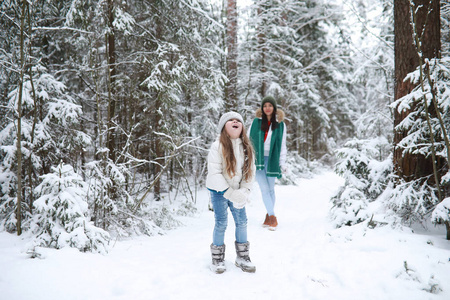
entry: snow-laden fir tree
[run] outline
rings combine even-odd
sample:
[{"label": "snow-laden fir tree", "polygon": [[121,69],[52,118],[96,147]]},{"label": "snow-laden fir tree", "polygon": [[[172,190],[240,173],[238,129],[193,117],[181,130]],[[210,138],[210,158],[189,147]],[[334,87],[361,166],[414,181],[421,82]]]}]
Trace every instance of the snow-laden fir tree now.
[{"label": "snow-laden fir tree", "polygon": [[[383,209],[379,210],[376,201],[389,186],[392,169],[392,114],[389,109],[389,105],[392,101],[392,96],[386,91],[393,90],[392,74],[393,70],[392,17],[392,4],[388,1],[380,1],[368,7],[353,5],[349,3],[349,22],[355,22],[360,26],[353,26],[347,30],[354,30],[353,39],[351,61],[353,68],[351,75],[352,79],[349,83],[352,96],[357,104],[354,112],[356,136],[336,151],[339,161],[336,165],[335,171],[345,179],[345,184],[331,200],[333,205],[330,216],[335,226],[352,225],[371,219],[375,213],[383,213]],[[374,17],[367,18],[368,14]],[[356,31],[358,27],[360,32]]]},{"label": "snow-laden fir tree", "polygon": [[[450,182],[450,177],[448,172],[449,156],[448,131],[450,127],[449,117],[450,107],[450,59],[446,57],[441,59],[426,60],[424,64],[405,78],[418,86],[411,93],[391,104],[401,111],[410,107],[417,107],[398,126],[409,133],[399,144],[405,151],[426,156],[431,156],[431,151],[435,150],[436,160],[448,166],[438,171],[438,185],[434,184],[435,180],[431,175],[423,178],[418,178],[409,182],[403,181],[396,186],[392,199],[395,209],[403,219],[410,221],[422,221],[433,210],[432,221],[438,223],[448,222],[448,214],[445,218],[446,208],[448,204],[444,197],[447,197],[445,191]],[[434,142],[430,141],[430,129],[427,119],[427,115],[433,132]],[[425,100],[428,108],[428,114],[425,106]],[[442,174],[442,170],[446,170],[447,174]],[[438,189],[443,190],[440,194]]]},{"label": "snow-laden fir tree", "polygon": [[[90,142],[90,138],[85,134],[77,129],[82,108],[66,93],[66,86],[51,75],[47,73],[47,69],[40,65],[30,68],[30,76],[25,76],[22,93],[22,108],[24,117],[21,119],[22,137],[21,149],[25,166],[22,171],[24,181],[24,190],[20,191],[25,196],[23,204],[24,221],[32,214],[32,205],[34,200],[33,189],[39,182],[38,176],[42,175],[49,171],[51,164],[55,161],[63,159],[69,162],[77,162],[69,159],[82,155],[82,147]],[[0,132],[1,157],[0,170],[3,175],[0,179],[2,190],[0,202],[0,212],[3,217],[3,227],[10,231],[14,230],[13,226],[15,203],[17,192],[16,182],[17,138],[15,113],[17,106],[19,90],[18,87],[9,93],[8,111],[7,116],[10,121]]]},{"label": "snow-laden fir tree", "polygon": [[444,223],[446,227],[447,233],[447,240],[450,240],[450,198],[448,197],[447,197],[436,206],[432,213],[431,218],[433,222],[437,224],[441,224]]},{"label": "snow-laden fir tree", "polygon": [[[449,145],[447,132],[450,125],[448,121],[449,77],[449,62],[447,57],[440,59],[427,59],[423,57],[419,47],[417,54],[423,64],[406,76],[405,81],[415,87],[412,91],[388,106],[405,115],[403,120],[396,126],[396,130],[405,132],[404,137],[397,143],[397,147],[407,154],[429,158],[433,156],[437,167],[434,173],[429,175],[406,180],[393,174],[393,168],[386,159],[385,168],[375,168],[384,172],[377,172],[383,176],[370,176],[374,168],[370,166],[385,156],[381,153],[389,153],[389,145],[384,142],[384,149],[377,158],[376,155],[367,156],[363,146],[359,143],[339,150],[344,159],[337,166],[337,171],[346,177],[346,184],[333,199],[333,207],[331,215],[338,227],[345,224],[351,225],[369,218],[380,222],[375,213],[385,213],[381,218],[388,219],[390,214],[393,222],[402,221],[408,223],[431,221],[438,224],[445,223],[447,230],[447,238],[450,238],[449,215],[447,194],[448,186],[448,163]],[[380,123],[371,117],[365,119],[364,131],[368,128],[374,128],[374,124]],[[379,192],[370,195],[370,190]],[[372,189],[374,185],[380,188]]]},{"label": "snow-laden fir tree", "polygon": [[84,252],[89,251],[93,252],[106,253],[108,249],[109,238],[109,234],[105,231],[93,225],[90,219],[87,197],[87,185],[80,175],[74,172],[73,168],[69,165],[61,163],[56,167],[52,167],[52,172],[42,176],[42,182],[36,187],[35,191],[39,198],[33,203],[36,210],[30,228],[35,237],[32,246],[34,248],[39,246],[59,249],[67,246],[80,249],[79,250]]},{"label": "snow-laden fir tree", "polygon": [[439,75],[440,63],[436,61],[441,55],[440,1],[417,1],[395,2],[394,9],[396,32],[395,73],[396,81],[394,111],[394,156],[395,175],[399,178],[395,182],[394,192],[390,200],[396,213],[405,221],[410,222],[423,221],[428,219],[429,213],[446,195],[445,183],[442,178],[449,168],[450,164],[449,152],[450,144],[447,133],[446,112],[441,106],[444,100],[440,94],[442,90],[436,89],[439,85],[438,81],[442,80]]},{"label": "snow-laden fir tree", "polygon": [[340,160],[336,165],[336,173],[345,178],[345,184],[331,200],[333,204],[330,215],[334,225],[338,227],[345,225],[353,225],[364,221],[370,218],[374,212],[369,206],[371,202],[374,202],[383,192],[387,188],[392,170],[392,160],[391,156],[380,156],[384,149],[389,149],[390,145],[385,137],[381,137],[369,139],[355,139],[346,143],[344,148],[339,149],[337,154]]},{"label": "snow-laden fir tree", "polygon": [[[61,52],[57,44],[53,44],[55,50],[47,53],[50,33],[62,33],[58,30],[43,30],[51,18],[55,23],[57,18],[47,17],[54,12],[64,11],[64,3],[55,10],[53,4],[41,0],[40,4],[16,1],[10,1],[1,3],[1,11],[8,17],[2,18],[2,46],[1,63],[9,66],[5,72],[1,72],[2,82],[8,83],[1,86],[2,118],[0,130],[0,173],[5,175],[0,177],[0,215],[2,227],[9,231],[17,230],[13,226],[14,220],[21,217],[26,221],[33,213],[34,189],[40,182],[39,176],[50,171],[50,167],[62,160],[78,167],[83,155],[83,147],[92,140],[80,130],[80,123],[81,108],[71,96],[68,88],[55,73],[53,67],[58,64],[48,64],[51,57]],[[21,215],[16,215],[18,205],[15,200],[21,195]],[[24,61],[23,78],[17,76],[20,74],[22,57]],[[18,171],[18,163],[19,153],[21,158],[23,167]],[[24,18],[23,26],[19,27],[13,24],[21,24],[20,18]],[[19,188],[18,178],[19,173],[21,178],[22,188]],[[18,148],[19,136],[21,141]],[[17,7],[26,8],[18,10]],[[18,130],[20,121],[20,133]]]}]

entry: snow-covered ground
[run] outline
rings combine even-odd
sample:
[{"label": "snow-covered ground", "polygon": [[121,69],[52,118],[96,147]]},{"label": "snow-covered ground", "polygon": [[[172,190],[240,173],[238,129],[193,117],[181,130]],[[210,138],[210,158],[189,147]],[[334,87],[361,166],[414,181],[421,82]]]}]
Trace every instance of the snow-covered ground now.
[{"label": "snow-covered ground", "polygon": [[445,232],[443,228],[424,233],[394,230],[387,226],[370,229],[363,225],[334,230],[327,219],[330,197],[343,182],[338,176],[331,172],[325,172],[310,179],[301,179],[297,186],[276,186],[277,202],[276,209],[279,222],[279,230],[272,232],[260,227],[266,214],[257,188],[253,194],[253,201],[247,208],[249,222],[248,235],[251,246],[251,257],[257,268],[256,274],[244,273],[234,266],[234,224],[230,213],[226,239],[226,259],[227,271],[222,275],[213,274],[209,269],[210,257],[209,246],[211,242],[213,225],[213,213],[207,210],[208,195],[205,190],[200,193],[198,201],[200,212],[196,217],[182,219],[185,225],[162,236],[136,238],[124,241],[114,241],[108,255],[79,253],[76,249],[65,248],[61,250],[41,249],[42,259],[32,259],[24,252],[26,242],[19,237],[4,232],[0,233],[0,299],[11,300],[75,300],[130,299],[134,300],[165,299],[328,299],[336,300],[369,299],[379,300],[450,299],[450,242],[445,240]]}]

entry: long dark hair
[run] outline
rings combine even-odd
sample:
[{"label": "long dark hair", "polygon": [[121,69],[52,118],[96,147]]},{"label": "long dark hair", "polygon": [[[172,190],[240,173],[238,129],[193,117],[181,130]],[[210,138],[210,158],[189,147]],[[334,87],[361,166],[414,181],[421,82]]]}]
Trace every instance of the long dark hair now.
[{"label": "long dark hair", "polygon": [[[265,114],[263,109],[261,109],[262,111],[262,117],[261,130],[265,132],[266,131],[267,131],[269,127],[267,115]],[[276,116],[277,112],[276,107],[274,107],[270,121],[272,126],[272,130],[274,130],[278,127],[278,123],[276,119]]]}]

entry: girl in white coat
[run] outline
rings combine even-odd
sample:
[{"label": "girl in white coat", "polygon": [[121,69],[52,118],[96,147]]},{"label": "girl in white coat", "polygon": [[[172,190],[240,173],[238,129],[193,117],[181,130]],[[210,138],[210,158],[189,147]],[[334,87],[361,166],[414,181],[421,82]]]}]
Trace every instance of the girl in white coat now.
[{"label": "girl in white coat", "polygon": [[247,239],[247,219],[245,207],[249,200],[248,199],[255,175],[256,168],[254,162],[254,157],[253,148],[251,143],[245,132],[242,116],[235,112],[227,112],[220,119],[218,127],[220,134],[219,139],[215,141],[212,145],[208,155],[208,173],[206,181],[206,186],[211,194],[211,200],[215,217],[215,224],[213,234],[213,242],[210,247],[211,248],[212,258],[211,270],[217,273],[223,273],[226,269],[224,261],[225,252],[224,236],[227,225],[228,207],[230,210],[235,222],[235,236],[236,240],[235,244],[237,256],[235,265],[240,268],[245,272],[255,272],[256,268],[249,258],[249,243]]}]

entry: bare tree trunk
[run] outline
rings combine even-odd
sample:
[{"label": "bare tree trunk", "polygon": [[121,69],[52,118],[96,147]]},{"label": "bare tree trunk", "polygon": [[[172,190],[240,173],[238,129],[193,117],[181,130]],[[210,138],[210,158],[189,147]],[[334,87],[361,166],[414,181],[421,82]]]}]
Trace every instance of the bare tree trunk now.
[{"label": "bare tree trunk", "polygon": [[[108,31],[106,35],[107,58],[108,72],[108,81],[107,85],[108,93],[108,103],[107,128],[107,138],[106,143],[109,150],[108,155],[112,162],[116,163],[116,153],[115,126],[116,108],[116,89],[115,85],[116,71],[116,62],[115,39],[115,35],[113,23],[114,23],[114,0],[107,0],[107,23]],[[113,180],[111,185],[108,190],[109,198],[112,199],[117,199],[117,188],[116,184]],[[110,208],[103,207],[103,220],[104,228],[106,228],[105,222],[106,222],[107,211]]]},{"label": "bare tree trunk", "polygon": [[[267,43],[264,24],[266,22],[260,17],[259,17],[262,24],[259,25],[258,30],[258,47],[260,54],[260,63],[261,79],[260,94],[262,99],[265,95],[267,88],[267,86],[265,76],[266,70],[267,72],[266,65],[266,56],[267,48],[266,41]],[[258,16],[260,16],[263,14],[264,7],[259,6],[258,9]]]},{"label": "bare tree trunk", "polygon": [[[33,117],[33,121],[31,133],[30,142],[31,146],[34,147],[35,130],[36,128],[38,113],[39,100],[36,94],[31,66],[28,70],[31,86],[33,101],[34,99]],[[32,156],[34,153],[34,149],[30,149],[30,153],[28,157],[28,176],[30,193],[28,197],[28,205],[29,213],[32,214],[33,210],[34,196],[33,192],[34,188],[33,181],[34,183],[33,176],[33,171]],[[28,5],[28,34],[31,40],[32,32],[31,13]],[[29,56],[32,57],[32,45],[30,41],[28,49]]]},{"label": "bare tree trunk", "polygon": [[26,9],[29,3],[25,0],[22,0],[22,7],[21,24],[20,35],[20,73],[19,92],[17,110],[17,151],[16,149],[17,157],[17,203],[16,216],[17,222],[16,224],[17,234],[21,236],[22,230],[22,213],[21,209],[22,201],[22,157],[21,140],[22,130],[21,126],[22,110],[23,86],[25,69],[25,58],[24,51],[25,53],[24,41],[25,21]]},{"label": "bare tree trunk", "polygon": [[[163,165],[165,165],[164,151],[160,136],[154,134],[151,136],[152,142],[152,149],[156,164],[153,165],[153,170],[154,178],[153,189],[154,197],[155,201],[161,201],[161,178],[163,170]],[[153,127],[152,125],[153,132],[162,132],[162,112],[164,111],[163,102],[166,95],[158,90],[157,92],[153,93],[154,97],[154,104],[152,116]],[[163,40],[164,38],[163,33],[164,35],[162,24],[158,22],[155,26],[156,26],[156,36],[157,40]]]},{"label": "bare tree trunk", "polygon": [[[98,146],[95,150],[96,156],[98,152],[98,148],[102,148],[104,147],[103,142],[103,135],[101,131],[103,130],[102,113],[101,106],[102,106],[100,94],[99,79],[98,72],[97,68],[92,68],[96,70],[92,74],[93,80],[94,78],[96,101],[96,112],[95,114],[97,118],[96,122],[97,131],[96,133],[99,139]],[[100,227],[100,220],[102,223],[102,228],[106,230],[105,219],[100,217],[102,213],[105,201],[104,197],[104,193],[100,193],[100,199],[96,199],[94,203],[94,209],[93,213],[94,219],[94,225]],[[106,156],[102,150],[101,157],[96,157],[96,160],[100,159],[104,163],[106,159]]]},{"label": "bare tree trunk", "polygon": [[[396,100],[408,94],[414,89],[416,85],[408,81],[403,81],[407,74],[413,71],[417,68],[419,61],[413,40],[413,32],[410,15],[410,0],[396,0],[394,3],[394,20],[395,24],[394,28],[395,38],[395,84],[394,99]],[[431,13],[427,18],[430,0],[416,0],[413,5],[417,11],[417,24],[418,28],[422,28],[427,21],[426,27],[423,33],[422,44],[422,49],[424,58],[433,58],[438,56],[440,48],[440,38],[439,1],[431,1],[432,9]],[[423,156],[403,152],[397,145],[407,134],[407,132],[394,129],[394,152],[393,161],[396,174],[401,178],[407,181],[426,176],[432,174],[433,170],[431,159]],[[401,123],[416,107],[412,107],[409,111],[398,112],[396,108],[394,111],[394,127]]]},{"label": "bare tree trunk", "polygon": [[228,0],[227,7],[227,27],[226,36],[227,58],[227,73],[228,81],[225,88],[225,93],[226,105],[228,109],[232,109],[236,110],[238,105],[237,90],[237,23],[237,11],[236,0]]},{"label": "bare tree trunk", "polygon": [[114,124],[114,120],[116,112],[116,95],[115,91],[116,63],[115,37],[113,24],[114,20],[114,5],[113,0],[108,0],[107,5],[107,18],[108,16],[107,24],[108,28],[107,39],[107,49],[108,71],[108,108],[107,131],[107,146],[109,150],[109,156],[112,161],[115,161],[116,156],[115,153],[116,143],[115,143]]},{"label": "bare tree trunk", "polygon": [[[163,170],[164,160],[164,153],[160,137],[154,134],[154,148],[155,160],[157,163],[154,167],[154,173],[157,178],[154,185],[154,199],[157,201],[161,200],[161,185],[160,174]],[[155,109],[154,114],[154,132],[160,132],[161,116],[159,109]],[[158,108],[162,107],[161,98],[162,96],[159,92],[156,97],[156,102],[155,106]]]},{"label": "bare tree trunk", "polygon": [[447,235],[446,234],[446,239],[449,240],[450,240],[450,222],[448,221],[443,222],[445,223]]}]

